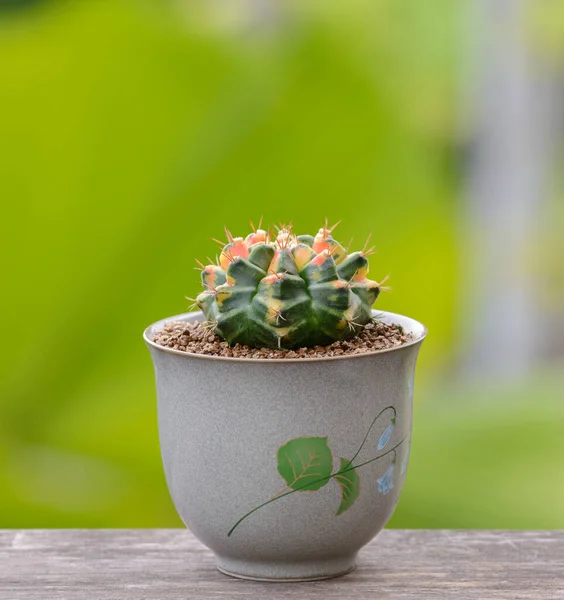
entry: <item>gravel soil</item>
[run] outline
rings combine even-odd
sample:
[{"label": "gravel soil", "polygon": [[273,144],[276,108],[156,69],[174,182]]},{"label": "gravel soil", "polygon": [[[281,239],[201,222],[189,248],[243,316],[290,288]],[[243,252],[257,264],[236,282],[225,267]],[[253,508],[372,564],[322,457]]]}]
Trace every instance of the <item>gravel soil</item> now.
[{"label": "gravel soil", "polygon": [[201,322],[191,322],[175,321],[167,323],[164,328],[156,333],[154,337],[154,342],[165,347],[185,352],[222,357],[272,359],[321,358],[362,354],[396,347],[414,340],[413,334],[406,334],[399,325],[382,323],[376,320],[367,324],[359,334],[353,338],[345,341],[337,341],[327,346],[317,346],[310,348],[301,348],[293,350],[266,348],[251,348],[245,345],[237,344],[231,347],[212,332]]}]

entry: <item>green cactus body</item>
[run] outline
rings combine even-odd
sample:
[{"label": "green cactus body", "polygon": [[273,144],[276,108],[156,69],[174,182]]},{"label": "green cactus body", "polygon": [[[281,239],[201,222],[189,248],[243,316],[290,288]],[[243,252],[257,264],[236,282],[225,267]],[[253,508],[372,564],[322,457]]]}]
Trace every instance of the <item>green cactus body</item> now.
[{"label": "green cactus body", "polygon": [[202,270],[202,283],[205,290],[196,297],[196,305],[201,309],[214,332],[232,345],[236,343],[256,347],[296,348],[327,344],[352,337],[372,318],[371,308],[379,294],[382,285],[367,278],[368,268],[367,251],[349,253],[331,236],[332,228],[325,226],[314,236],[295,236],[289,227],[282,227],[273,241],[265,230],[258,229],[244,238],[233,238],[228,231],[228,243],[222,248],[218,263],[206,266]]}]

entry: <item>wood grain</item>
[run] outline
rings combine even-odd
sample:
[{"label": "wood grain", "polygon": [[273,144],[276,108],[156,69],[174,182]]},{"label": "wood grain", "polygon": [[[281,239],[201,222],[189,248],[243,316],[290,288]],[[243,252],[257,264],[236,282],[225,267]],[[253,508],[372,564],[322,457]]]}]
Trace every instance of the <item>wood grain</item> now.
[{"label": "wood grain", "polygon": [[564,532],[547,532],[386,530],[360,552],[359,567],[354,573],[338,579],[312,583],[278,584],[249,582],[230,578],[216,571],[212,554],[186,530],[0,530],[0,600],[7,600],[199,600],[237,600],[241,598],[346,600],[351,599],[438,600],[454,598],[458,600],[564,600]]}]

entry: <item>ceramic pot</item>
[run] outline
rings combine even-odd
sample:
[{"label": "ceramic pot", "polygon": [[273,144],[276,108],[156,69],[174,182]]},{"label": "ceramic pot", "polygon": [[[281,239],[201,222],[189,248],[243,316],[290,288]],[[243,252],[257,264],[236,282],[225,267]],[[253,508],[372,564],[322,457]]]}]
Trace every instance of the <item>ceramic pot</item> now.
[{"label": "ceramic pot", "polygon": [[401,315],[377,312],[378,319],[399,324],[417,338],[401,347],[364,354],[313,359],[251,359],[212,357],[173,350],[153,343],[154,334],[170,320],[202,320],[201,313],[188,313],[158,322],[147,328],[143,335],[153,358],[156,374],[160,444],[167,483],[176,508],[187,527],[215,554],[219,570],[235,577],[277,581],[322,579],[342,575],[354,569],[358,551],[380,531],[392,515],[405,479],[411,436],[413,384],[416,359],[427,329],[419,323]]}]

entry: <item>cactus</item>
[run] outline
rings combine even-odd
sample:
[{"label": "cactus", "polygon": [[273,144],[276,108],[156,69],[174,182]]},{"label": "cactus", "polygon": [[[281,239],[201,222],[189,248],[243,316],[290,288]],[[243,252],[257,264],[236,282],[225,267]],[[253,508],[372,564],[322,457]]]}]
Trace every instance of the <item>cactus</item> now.
[{"label": "cactus", "polygon": [[214,240],[223,246],[216,264],[200,265],[204,291],[197,296],[194,303],[204,312],[209,328],[231,345],[237,343],[255,347],[297,348],[328,344],[353,337],[372,319],[371,307],[380,293],[381,284],[367,278],[368,268],[367,256],[372,252],[372,248],[350,253],[330,235],[336,226],[328,227],[327,222],[315,236],[293,234],[292,226],[281,226],[273,239],[259,224],[246,238],[234,237],[226,228],[227,244]]}]

